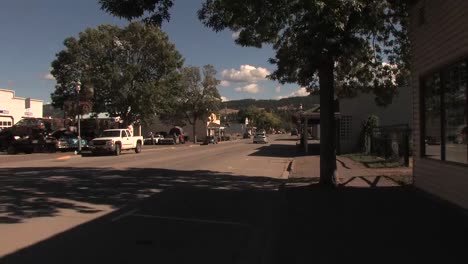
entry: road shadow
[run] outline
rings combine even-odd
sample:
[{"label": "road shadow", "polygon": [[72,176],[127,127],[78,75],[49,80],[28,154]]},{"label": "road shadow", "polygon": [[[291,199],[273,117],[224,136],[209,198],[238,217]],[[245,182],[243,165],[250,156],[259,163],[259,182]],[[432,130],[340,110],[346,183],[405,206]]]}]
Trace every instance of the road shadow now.
[{"label": "road shadow", "polygon": [[24,168],[20,169],[0,169],[0,202],[0,224],[10,225],[40,217],[52,217],[61,215],[63,209],[74,210],[81,213],[96,212],[91,205],[109,205],[118,209],[112,213],[69,230],[0,259],[1,263],[252,263],[252,259],[259,260],[265,257],[264,246],[268,244],[274,228],[275,222],[279,223],[278,207],[281,203],[278,188],[285,181],[266,177],[249,177],[203,170],[184,171],[180,170],[133,168],[123,170],[92,168],[71,169],[57,168]]},{"label": "road shadow", "polygon": [[292,142],[290,141],[297,142],[301,139],[299,138],[280,138],[273,140],[276,141],[287,141]]},{"label": "road shadow", "polygon": [[263,177],[247,177],[203,170],[186,171],[158,169],[139,169],[115,170],[92,168],[69,170],[61,168],[24,168],[0,170],[0,202],[1,214],[9,216],[1,223],[18,222],[39,216],[54,216],[63,208],[86,212],[86,206],[76,207],[73,203],[61,202],[50,198],[70,199],[91,204],[108,204],[120,209],[110,214],[74,228],[0,259],[0,263],[226,263],[424,263],[433,260],[442,263],[466,263],[468,243],[468,219],[462,211],[430,198],[411,187],[361,188],[344,187],[333,189],[324,188],[307,179],[292,179],[284,188],[284,181]]},{"label": "road shadow", "polygon": [[434,199],[411,187],[354,188],[346,187],[331,189],[322,188],[317,184],[289,187],[284,190],[288,206],[283,211],[282,227],[279,239],[282,243],[282,249],[278,254],[278,263],[467,263],[466,247],[468,249],[468,221],[467,212]]},{"label": "road shadow", "polygon": [[85,203],[110,205],[117,209],[130,201],[145,198],[168,189],[183,187],[187,188],[216,189],[236,191],[247,191],[259,189],[264,190],[274,190],[283,180],[264,177],[248,177],[203,170],[184,171],[160,169],[133,168],[122,170],[99,168],[63,169],[63,167],[51,168],[32,168],[0,169],[0,223],[17,223],[29,218],[49,216],[53,216],[61,209],[71,209],[84,213],[88,211],[94,213],[95,211],[82,205],[78,206],[70,202],[66,202],[66,199]]},{"label": "road shadow", "polygon": [[269,144],[261,147],[257,148],[255,152],[254,152],[248,155],[251,156],[272,157],[281,158],[292,158],[296,156],[297,156],[297,146],[295,145],[283,144]]}]

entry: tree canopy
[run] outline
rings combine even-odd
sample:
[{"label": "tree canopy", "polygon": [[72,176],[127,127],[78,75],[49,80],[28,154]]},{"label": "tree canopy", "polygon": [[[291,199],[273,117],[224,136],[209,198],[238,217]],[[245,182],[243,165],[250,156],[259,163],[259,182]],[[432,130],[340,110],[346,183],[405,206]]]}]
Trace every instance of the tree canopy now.
[{"label": "tree canopy", "polygon": [[171,122],[174,124],[188,122],[193,128],[193,135],[196,136],[196,124],[198,120],[205,120],[210,113],[217,112],[221,103],[221,97],[217,88],[217,85],[219,85],[220,81],[216,79],[216,69],[211,65],[204,65],[201,71],[199,67],[184,67],[181,71],[181,78],[179,79],[178,90],[178,98],[172,102],[172,106],[169,111],[161,115],[161,118],[167,122]]},{"label": "tree canopy", "polygon": [[247,117],[250,124],[258,129],[284,129],[284,123],[279,116],[272,111],[266,111],[265,109],[261,109],[252,105],[248,107],[240,110],[238,114],[238,118],[243,122]]},{"label": "tree canopy", "polygon": [[[269,77],[282,83],[297,83],[312,91],[316,89],[320,91],[321,149],[321,183],[332,184],[336,170],[334,98],[337,94],[344,95],[353,95],[356,91],[373,92],[376,96],[376,102],[381,105],[388,104],[396,92],[397,85],[403,81],[408,74],[409,44],[407,32],[408,26],[408,1],[401,0],[218,0],[205,0],[197,15],[203,24],[215,31],[229,29],[239,33],[236,43],[243,46],[260,47],[265,44],[270,44],[276,52],[276,56],[269,61],[278,67]],[[169,5],[164,6],[156,0],[147,0],[152,3],[159,3],[167,12]]]},{"label": "tree canopy", "polygon": [[160,26],[164,20],[168,21],[170,17],[169,9],[173,6],[173,0],[99,0],[102,9],[118,17],[126,19],[131,21],[136,18],[143,18],[143,21],[149,24]]},{"label": "tree canopy", "polygon": [[318,88],[320,94],[321,150],[321,182],[327,185],[335,185],[336,165],[336,145],[335,132],[334,99],[337,91],[345,94],[360,90],[377,94],[377,104],[388,104],[395,93],[398,82],[407,71],[408,40],[406,32],[408,24],[405,1],[359,0],[287,0],[261,0],[257,1],[243,0],[206,0],[198,14],[201,21],[215,31],[229,29],[240,33],[235,43],[244,46],[260,47],[264,44],[271,44],[276,52],[276,56],[269,61],[278,67],[269,77],[282,83],[297,83],[312,90]]},{"label": "tree canopy", "polygon": [[[79,34],[78,38],[71,37],[64,40],[65,49],[58,53],[52,64],[53,69],[51,73],[57,80],[56,88],[52,95],[52,100],[55,107],[63,108],[66,102],[73,101],[76,97],[74,84],[78,80],[82,81],[83,91],[92,86],[94,93],[86,99],[90,100],[93,106],[93,112],[107,112],[112,116],[120,116],[125,122],[144,121],[150,119],[170,105],[170,101],[175,95],[180,70],[184,60],[173,44],[169,42],[167,35],[155,26],[135,22],[122,29],[111,25],[103,25],[96,28],[89,28]],[[82,101],[85,94],[80,95]]]}]

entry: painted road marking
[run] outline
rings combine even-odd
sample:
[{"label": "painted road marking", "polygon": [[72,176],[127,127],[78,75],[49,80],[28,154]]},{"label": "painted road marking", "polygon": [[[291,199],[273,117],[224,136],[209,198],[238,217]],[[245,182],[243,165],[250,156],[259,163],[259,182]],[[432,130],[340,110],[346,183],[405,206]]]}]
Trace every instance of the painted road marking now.
[{"label": "painted road marking", "polygon": [[115,217],[110,220],[113,222],[117,221],[127,216],[131,215],[136,212],[138,211],[138,209],[135,209],[131,210]]}]

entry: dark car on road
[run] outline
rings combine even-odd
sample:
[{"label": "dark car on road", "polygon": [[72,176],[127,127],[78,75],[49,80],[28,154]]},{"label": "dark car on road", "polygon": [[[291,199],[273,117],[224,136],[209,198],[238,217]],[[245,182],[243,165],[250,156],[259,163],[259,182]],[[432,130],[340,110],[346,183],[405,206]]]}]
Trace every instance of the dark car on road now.
[{"label": "dark car on road", "polygon": [[292,129],[291,132],[291,136],[297,136],[298,134],[298,130],[296,129]]},{"label": "dark car on road", "polygon": [[52,132],[52,125],[51,120],[40,118],[26,118],[21,120],[11,127],[3,130],[0,133],[0,151],[6,151],[10,154],[14,154],[18,152],[23,152],[28,154],[38,149],[43,149],[46,145],[46,138],[48,133]]}]

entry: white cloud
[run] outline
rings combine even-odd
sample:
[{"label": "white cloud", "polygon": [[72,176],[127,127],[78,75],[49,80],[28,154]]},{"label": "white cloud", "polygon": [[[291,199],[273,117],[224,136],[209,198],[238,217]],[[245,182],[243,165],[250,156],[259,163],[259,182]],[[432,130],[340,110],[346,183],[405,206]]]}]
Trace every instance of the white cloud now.
[{"label": "white cloud", "polygon": [[223,80],[220,82],[220,86],[224,87],[228,87],[230,84],[230,82],[225,80]]},{"label": "white cloud", "polygon": [[281,86],[277,86],[275,89],[276,94],[277,93],[280,93],[281,91]]},{"label": "white cloud", "polygon": [[291,93],[290,93],[288,97],[305,96],[307,96],[311,93],[307,92],[306,88],[302,87],[298,89],[298,90]]},{"label": "white cloud", "polygon": [[257,84],[253,83],[254,84],[250,84],[243,86],[237,87],[236,86],[235,91],[239,92],[254,93],[254,94],[259,92],[260,91],[260,87]]},{"label": "white cloud", "polygon": [[221,74],[222,78],[227,81],[234,82],[255,82],[259,81],[264,80],[267,78],[265,77],[271,73],[268,69],[261,67],[257,67],[249,65],[241,65],[239,69],[240,70],[232,69],[227,69],[222,71]]},{"label": "white cloud", "polygon": [[45,73],[47,74],[43,74],[41,77],[41,79],[46,80],[55,80],[54,76],[50,73]]},{"label": "white cloud", "polygon": [[226,102],[229,101],[229,98],[225,97],[226,96],[221,96],[221,100],[222,102]]},{"label": "white cloud", "polygon": [[307,96],[311,94],[308,92],[307,92],[306,88],[302,87],[297,90],[293,92],[292,91],[289,95],[277,96],[276,98],[277,100],[290,97]]}]

